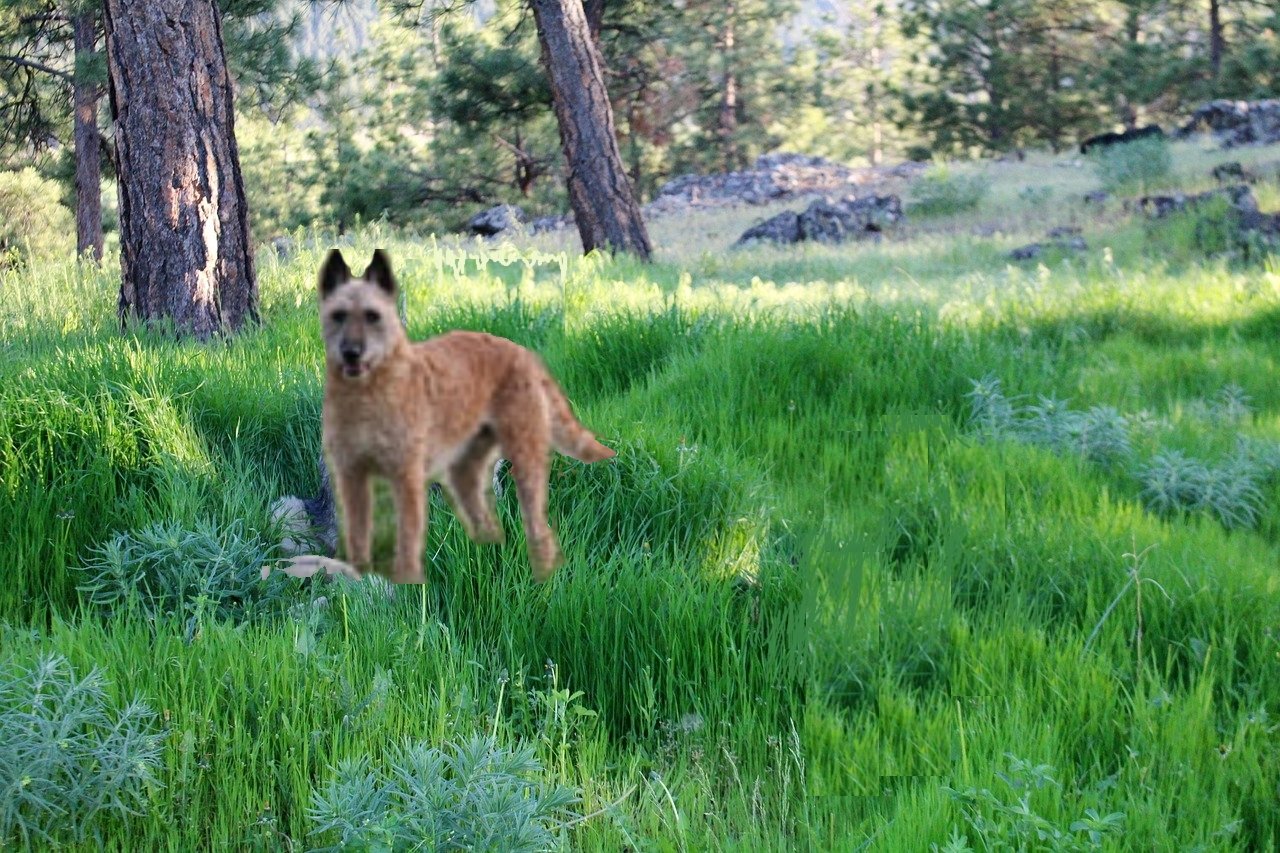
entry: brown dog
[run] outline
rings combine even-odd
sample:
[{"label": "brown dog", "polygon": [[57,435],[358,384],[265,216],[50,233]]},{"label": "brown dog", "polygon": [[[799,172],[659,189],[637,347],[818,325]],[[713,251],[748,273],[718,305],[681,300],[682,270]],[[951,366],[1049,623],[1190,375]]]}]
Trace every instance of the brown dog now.
[{"label": "brown dog", "polygon": [[588,463],[615,456],[576,420],[561,390],[535,354],[509,340],[482,333],[453,331],[420,343],[410,343],[396,315],[396,286],[386,254],[377,249],[363,277],[354,278],[339,251],[333,250],[319,274],[320,309],[327,361],[323,417],[323,444],[331,465],[342,515],[346,557],[362,572],[369,570],[372,525],[371,476],[385,476],[391,483],[399,523],[391,580],[402,583],[423,583],[421,556],[427,524],[426,481],[443,484],[469,535],[476,542],[501,542],[504,537],[493,507],[489,473],[499,454],[510,461],[524,521],[535,582],[548,580],[562,559],[557,540],[546,519],[550,448]]}]

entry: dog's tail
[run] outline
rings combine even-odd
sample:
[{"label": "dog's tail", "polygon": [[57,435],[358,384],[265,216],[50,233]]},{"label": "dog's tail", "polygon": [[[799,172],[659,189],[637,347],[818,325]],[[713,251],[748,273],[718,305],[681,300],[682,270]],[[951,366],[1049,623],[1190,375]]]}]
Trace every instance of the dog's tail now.
[{"label": "dog's tail", "polygon": [[593,433],[586,429],[576,417],[563,393],[549,373],[544,372],[543,390],[550,414],[552,445],[561,453],[588,463],[606,460],[615,456],[616,452],[597,441]]}]

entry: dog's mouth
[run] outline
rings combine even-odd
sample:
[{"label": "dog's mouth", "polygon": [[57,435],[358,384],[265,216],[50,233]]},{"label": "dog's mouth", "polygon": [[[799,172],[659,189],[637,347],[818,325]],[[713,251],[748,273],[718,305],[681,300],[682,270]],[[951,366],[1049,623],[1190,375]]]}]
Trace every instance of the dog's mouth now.
[{"label": "dog's mouth", "polygon": [[366,363],[362,361],[356,362],[343,362],[341,368],[342,375],[346,378],[353,379],[359,378],[367,374],[371,367]]}]

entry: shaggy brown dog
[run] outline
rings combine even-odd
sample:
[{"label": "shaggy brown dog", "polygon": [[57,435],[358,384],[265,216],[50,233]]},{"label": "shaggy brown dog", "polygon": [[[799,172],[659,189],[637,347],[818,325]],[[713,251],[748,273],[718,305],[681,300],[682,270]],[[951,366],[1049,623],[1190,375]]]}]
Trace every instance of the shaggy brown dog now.
[{"label": "shaggy brown dog", "polygon": [[397,511],[397,542],[391,580],[401,583],[423,583],[421,556],[427,524],[426,481],[443,484],[470,537],[477,542],[502,542],[503,534],[493,507],[489,474],[499,453],[510,462],[520,502],[535,582],[546,581],[561,562],[560,548],[546,518],[550,448],[588,463],[615,456],[576,419],[558,385],[535,354],[509,340],[482,333],[453,331],[420,343],[410,343],[395,313],[396,286],[386,254],[377,249],[363,277],[354,279],[340,252],[333,250],[319,274],[320,308],[327,362],[323,416],[323,444],[331,466],[342,513],[346,557],[362,572],[369,570],[372,520],[371,476],[389,479]]}]

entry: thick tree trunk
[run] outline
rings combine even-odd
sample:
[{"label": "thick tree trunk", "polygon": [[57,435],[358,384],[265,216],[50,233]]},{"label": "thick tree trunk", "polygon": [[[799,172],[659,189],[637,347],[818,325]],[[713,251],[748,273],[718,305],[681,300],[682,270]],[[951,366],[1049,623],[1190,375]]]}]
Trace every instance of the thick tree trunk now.
[{"label": "thick tree trunk", "polygon": [[73,84],[77,253],[82,256],[91,252],[94,261],[101,261],[103,250],[103,235],[101,205],[101,149],[97,124],[98,104],[102,94],[102,87],[87,76],[87,69],[96,55],[95,15],[91,12],[83,12],[73,19],[74,48],[76,67]]},{"label": "thick tree trunk", "polygon": [[545,64],[551,85],[563,150],[569,165],[568,186],[570,199],[585,252],[600,248],[633,253],[646,260],[651,256],[651,246],[637,201],[622,164],[611,106],[602,75],[599,53],[589,34],[582,0],[531,0]]},{"label": "thick tree trunk", "polygon": [[104,7],[111,107],[115,121],[123,278],[119,306],[122,324],[131,316],[148,322],[168,318],[180,331],[204,338],[223,331],[232,331],[257,318],[257,293],[244,190],[234,132],[233,89],[226,65],[219,8],[214,0],[106,0]]}]

